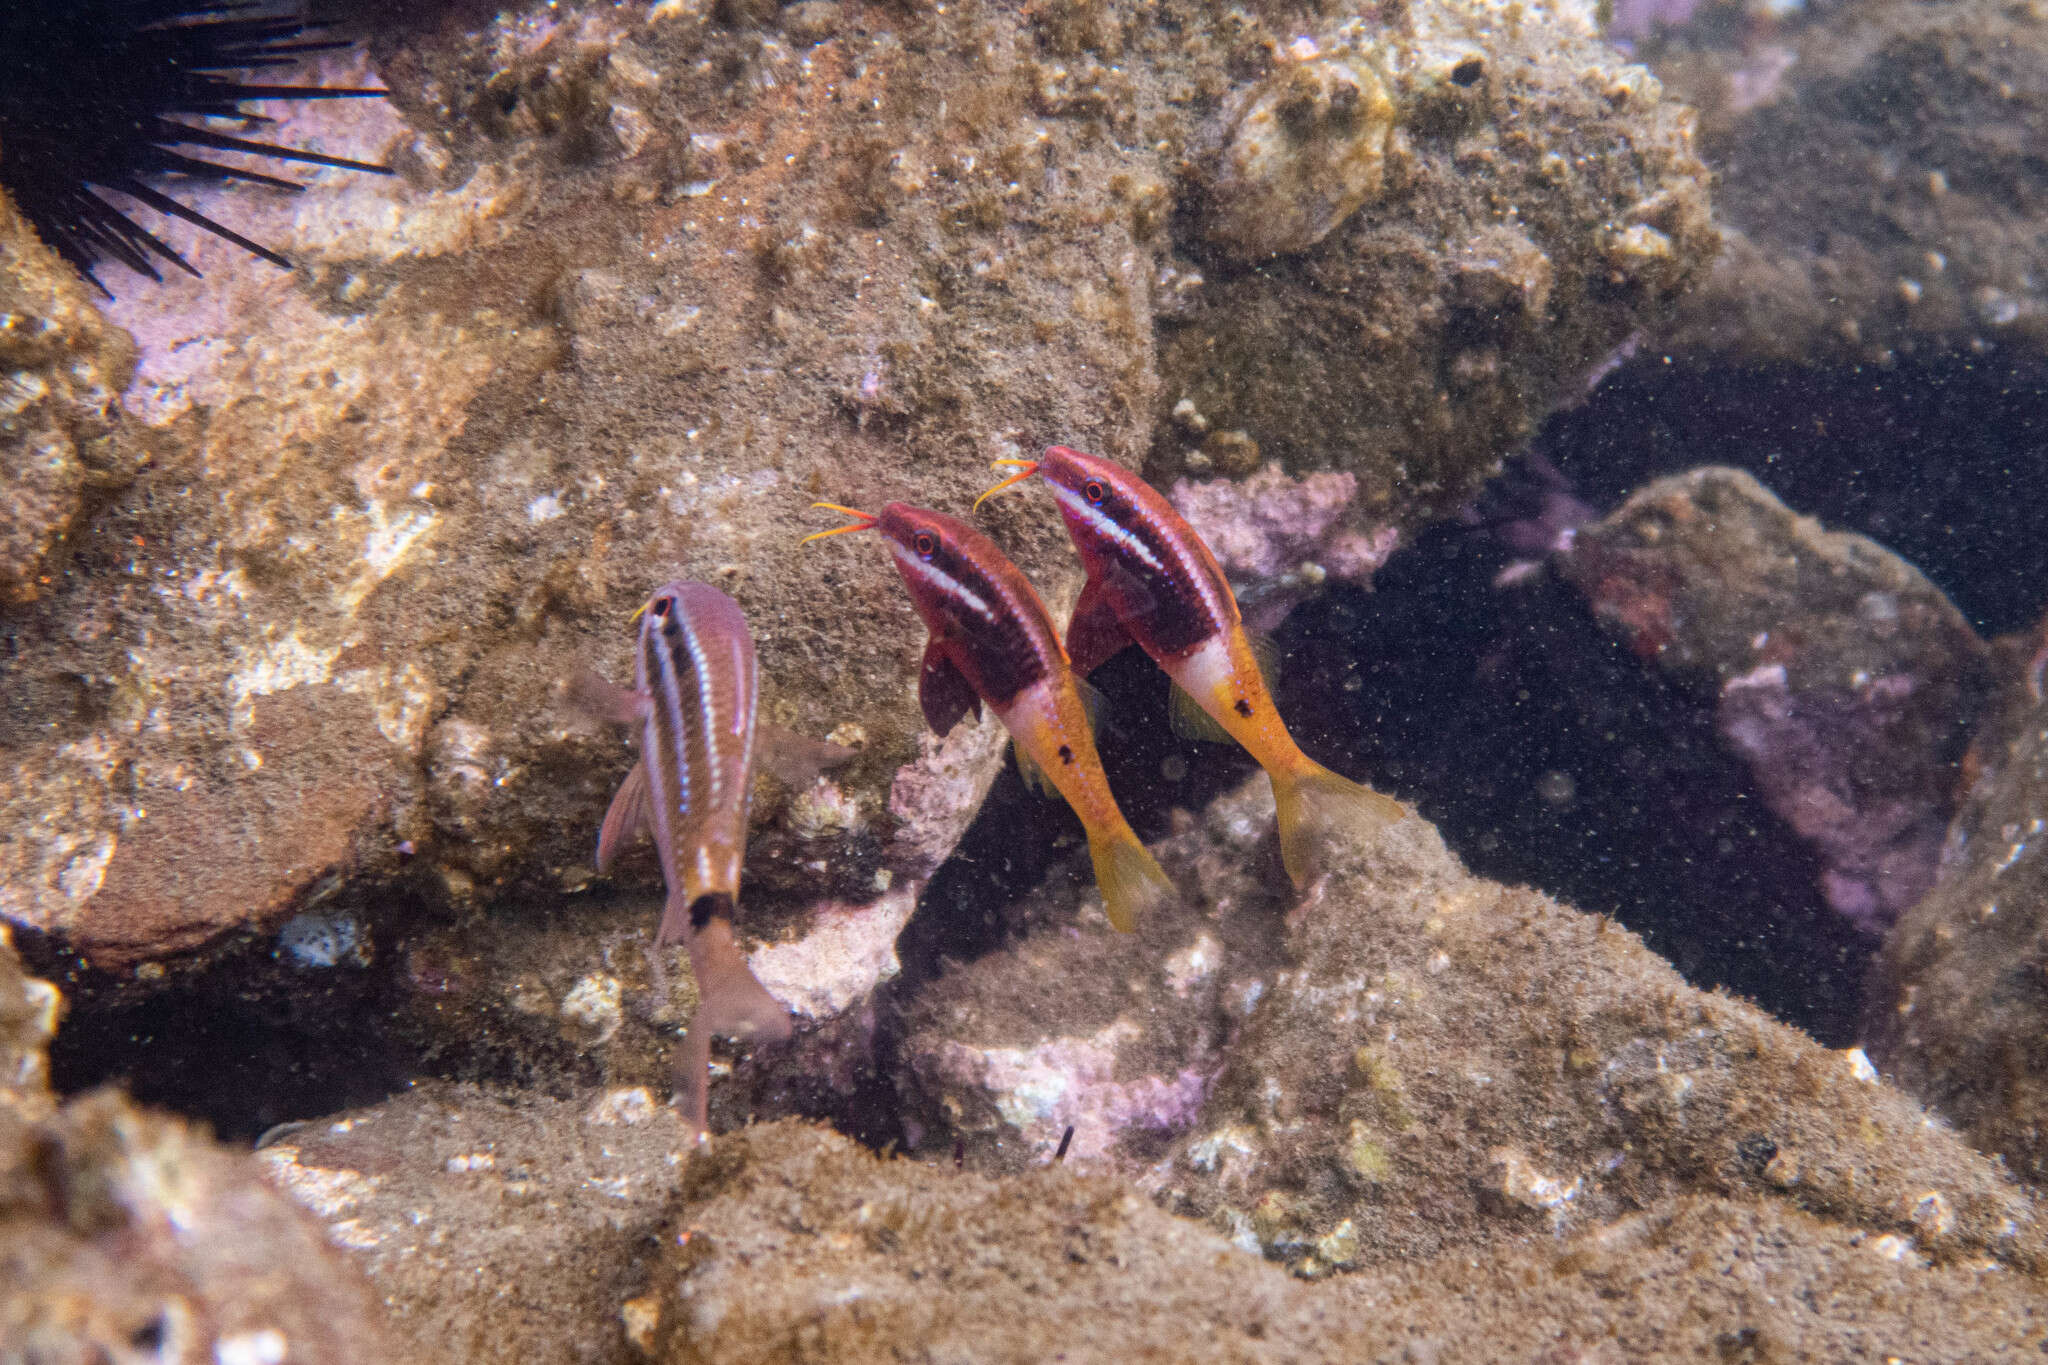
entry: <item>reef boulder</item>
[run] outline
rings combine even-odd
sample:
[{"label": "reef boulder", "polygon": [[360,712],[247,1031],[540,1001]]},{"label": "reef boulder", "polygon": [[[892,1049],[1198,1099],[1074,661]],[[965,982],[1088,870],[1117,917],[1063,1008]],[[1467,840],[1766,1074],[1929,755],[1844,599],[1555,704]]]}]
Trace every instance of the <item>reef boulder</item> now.
[{"label": "reef boulder", "polygon": [[1948,834],[1938,885],[1906,912],[1887,938],[1874,972],[1866,1028],[1872,1051],[1889,1077],[1952,1120],[1982,1150],[2002,1155],[2015,1171],[2037,1185],[2048,1184],[2048,1008],[2048,855],[2048,705],[2041,700],[2041,632],[2012,641],[2002,654],[2006,669],[1997,704],[1973,742],[1967,767],[1973,779]]},{"label": "reef boulder", "polygon": [[1790,510],[1748,473],[1711,467],[1651,482],[1600,521],[1579,529],[1557,566],[1637,655],[1710,694],[1722,740],[1747,760],[1770,809],[1813,845],[1823,859],[1822,888],[1833,908],[1876,936],[1932,886],[1963,753],[1989,685],[1989,650],[1945,596],[1912,566],[1866,537],[1828,530]]}]

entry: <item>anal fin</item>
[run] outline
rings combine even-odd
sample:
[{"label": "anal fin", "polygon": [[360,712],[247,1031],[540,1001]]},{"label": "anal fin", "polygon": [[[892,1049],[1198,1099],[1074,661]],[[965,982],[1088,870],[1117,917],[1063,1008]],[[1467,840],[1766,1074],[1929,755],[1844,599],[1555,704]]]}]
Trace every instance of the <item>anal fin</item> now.
[{"label": "anal fin", "polygon": [[596,854],[597,872],[607,876],[620,851],[644,830],[651,828],[650,806],[651,788],[645,761],[635,763],[611,801],[602,822]]},{"label": "anal fin", "polygon": [[920,671],[919,684],[919,701],[926,723],[935,734],[944,737],[969,712],[979,717],[982,701],[966,677],[953,662],[935,635],[928,642]]},{"label": "anal fin", "polygon": [[1077,677],[1084,677],[1134,642],[1115,611],[1113,604],[1100,579],[1091,578],[1083,588],[1066,631],[1065,647],[1072,668]]}]

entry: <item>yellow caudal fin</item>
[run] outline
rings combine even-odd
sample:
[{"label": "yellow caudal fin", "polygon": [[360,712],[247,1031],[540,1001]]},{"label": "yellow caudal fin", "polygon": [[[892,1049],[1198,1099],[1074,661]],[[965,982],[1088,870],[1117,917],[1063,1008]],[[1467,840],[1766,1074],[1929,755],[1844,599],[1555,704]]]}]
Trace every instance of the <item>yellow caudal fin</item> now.
[{"label": "yellow caudal fin", "polygon": [[1099,888],[1112,926],[1119,932],[1133,932],[1141,914],[1174,901],[1178,893],[1163,870],[1127,825],[1114,830],[1090,834],[1089,847]]},{"label": "yellow caudal fin", "polygon": [[1330,840],[1367,834],[1408,814],[1406,808],[1394,800],[1306,760],[1301,767],[1290,774],[1272,774],[1283,864],[1298,890],[1317,872],[1325,844]]}]

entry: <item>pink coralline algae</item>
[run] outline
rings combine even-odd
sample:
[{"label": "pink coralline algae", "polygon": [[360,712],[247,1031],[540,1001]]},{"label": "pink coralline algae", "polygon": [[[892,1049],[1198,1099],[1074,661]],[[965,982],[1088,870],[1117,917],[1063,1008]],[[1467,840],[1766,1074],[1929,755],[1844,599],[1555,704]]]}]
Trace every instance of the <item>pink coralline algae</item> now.
[{"label": "pink coralline algae", "polygon": [[1398,531],[1386,525],[1363,529],[1357,525],[1353,508],[1357,479],[1349,472],[1322,472],[1295,479],[1274,462],[1244,480],[1179,480],[1171,491],[1171,502],[1208,544],[1226,574],[1237,579],[1269,580],[1313,565],[1319,576],[1343,580],[1365,580],[1387,559],[1398,545]]}]

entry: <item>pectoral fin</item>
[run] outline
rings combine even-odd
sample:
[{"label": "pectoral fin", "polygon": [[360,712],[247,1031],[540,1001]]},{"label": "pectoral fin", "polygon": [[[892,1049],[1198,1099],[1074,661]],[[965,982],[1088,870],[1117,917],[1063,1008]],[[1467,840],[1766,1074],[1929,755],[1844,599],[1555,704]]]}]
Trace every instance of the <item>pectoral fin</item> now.
[{"label": "pectoral fin", "polygon": [[649,698],[645,694],[614,684],[588,669],[579,672],[569,680],[567,689],[570,702],[579,710],[595,719],[621,724],[638,723],[645,719],[650,705]]},{"label": "pectoral fin", "polygon": [[1067,628],[1065,643],[1071,666],[1077,677],[1084,677],[1133,642],[1122,624],[1100,579],[1091,578],[1084,587]]},{"label": "pectoral fin", "polygon": [[612,800],[602,822],[596,855],[597,869],[600,875],[608,875],[619,853],[651,825],[649,806],[651,790],[645,762],[636,762]]},{"label": "pectoral fin", "polygon": [[1194,697],[1177,683],[1170,686],[1169,709],[1169,722],[1174,733],[1183,738],[1212,743],[1233,743],[1231,734],[1205,710]]},{"label": "pectoral fin", "polygon": [[920,671],[919,698],[924,718],[933,732],[943,738],[965,716],[971,712],[979,718],[981,702],[972,685],[945,652],[936,636],[928,642]]},{"label": "pectoral fin", "polygon": [[825,771],[844,764],[856,756],[856,750],[825,741],[811,739],[770,722],[757,723],[755,745],[757,761],[762,768],[792,787],[808,787]]}]

